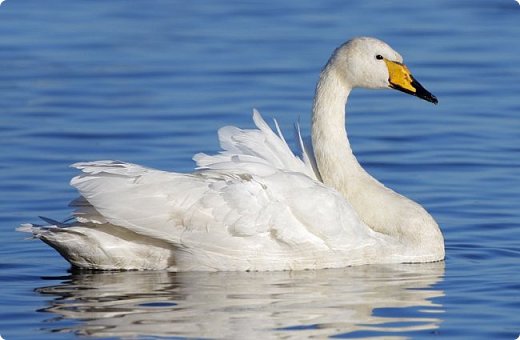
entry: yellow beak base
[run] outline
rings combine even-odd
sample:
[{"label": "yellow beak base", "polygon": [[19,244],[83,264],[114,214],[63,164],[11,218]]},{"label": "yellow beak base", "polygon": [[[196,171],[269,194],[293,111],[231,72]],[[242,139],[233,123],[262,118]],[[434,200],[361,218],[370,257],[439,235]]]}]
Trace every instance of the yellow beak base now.
[{"label": "yellow beak base", "polygon": [[437,104],[438,102],[437,98],[423,87],[419,82],[414,79],[409,70],[404,64],[384,59],[389,73],[389,79],[390,87],[409,94],[413,95],[430,102]]}]

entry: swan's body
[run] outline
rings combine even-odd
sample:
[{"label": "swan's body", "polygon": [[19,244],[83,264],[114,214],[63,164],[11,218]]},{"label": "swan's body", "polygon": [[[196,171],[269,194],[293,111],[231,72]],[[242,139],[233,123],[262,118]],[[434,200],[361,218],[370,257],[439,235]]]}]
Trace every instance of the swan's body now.
[{"label": "swan's body", "polygon": [[299,135],[302,155],[299,159],[290,150],[280,132],[275,134],[256,111],[253,118],[258,129],[249,130],[227,127],[218,130],[222,153],[212,156],[199,154],[194,157],[199,170],[192,174],[164,172],[127,163],[108,161],[74,164],[84,172],[71,181],[83,197],[74,202],[76,222],[48,227],[29,225],[21,227],[55,248],[74,266],[92,269],[166,269],[179,271],[198,270],[290,270],[340,267],[365,264],[439,261],[444,258],[444,241],[436,222],[420,205],[388,189],[368,174],[357,161],[350,148],[345,128],[345,105],[351,90],[356,87],[380,88],[393,87],[436,103],[436,99],[413,79],[402,62],[402,58],[386,44],[373,38],[356,38],[339,47],[321,73],[313,106],[312,129],[312,149],[304,146]]}]

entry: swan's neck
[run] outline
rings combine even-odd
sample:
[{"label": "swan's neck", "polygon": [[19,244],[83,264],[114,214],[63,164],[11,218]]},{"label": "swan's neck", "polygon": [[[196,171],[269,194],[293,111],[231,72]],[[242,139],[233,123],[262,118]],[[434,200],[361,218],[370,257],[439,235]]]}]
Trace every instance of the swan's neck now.
[{"label": "swan's neck", "polygon": [[352,86],[346,82],[341,80],[334,67],[328,65],[323,71],[317,86],[314,100],[311,132],[313,148],[318,168],[323,182],[327,185],[334,188],[340,192],[350,201],[355,190],[360,184],[360,180],[367,180],[371,178],[363,169],[352,152],[345,127],[345,108]]},{"label": "swan's neck", "polygon": [[345,107],[352,87],[336,69],[333,63],[329,63],[322,72],[317,87],[313,107],[312,125],[311,130],[313,148],[317,166],[323,182],[341,193],[353,207],[364,222],[375,231],[391,236],[398,240],[408,249],[419,249],[427,254],[435,253],[444,255],[444,248],[442,236],[435,221],[420,205],[402,196],[387,188],[367,173],[361,166],[352,152],[345,127]]}]

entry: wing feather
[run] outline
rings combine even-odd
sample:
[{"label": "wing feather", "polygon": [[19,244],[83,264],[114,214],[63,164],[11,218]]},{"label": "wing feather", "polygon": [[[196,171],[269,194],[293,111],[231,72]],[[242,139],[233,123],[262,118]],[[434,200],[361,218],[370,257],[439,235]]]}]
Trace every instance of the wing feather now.
[{"label": "wing feather", "polygon": [[223,150],[218,155],[209,155],[201,153],[195,155],[193,158],[197,164],[198,169],[209,169],[226,170],[236,172],[243,171],[255,173],[255,169],[251,168],[251,164],[258,164],[258,171],[262,171],[262,164],[272,169],[286,171],[298,172],[306,175],[313,179],[318,179],[312,167],[293,154],[285,140],[276,121],[275,124],[278,134],[274,133],[262,117],[258,111],[254,110],[253,115],[253,120],[257,128],[253,129],[245,130],[234,127],[224,127],[219,130],[219,140]]}]

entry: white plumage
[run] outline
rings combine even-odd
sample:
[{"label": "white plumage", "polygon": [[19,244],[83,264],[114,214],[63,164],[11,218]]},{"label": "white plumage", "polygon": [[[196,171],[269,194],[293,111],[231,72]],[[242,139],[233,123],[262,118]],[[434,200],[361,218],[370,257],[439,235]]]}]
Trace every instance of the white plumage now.
[{"label": "white plumage", "polygon": [[373,38],[356,38],[337,49],[322,72],[317,88],[313,111],[312,148],[304,146],[299,130],[297,135],[301,153],[299,157],[293,154],[277,126],[275,134],[256,110],[253,117],[257,129],[245,130],[234,127],[225,127],[219,130],[221,153],[217,155],[198,154],[194,156],[198,168],[194,173],[186,174],[161,171],[118,161],[102,161],[73,164],[83,172],[70,182],[82,196],[71,204],[75,209],[75,222],[47,227],[25,225],[18,229],[31,233],[56,249],[74,266],[92,269],[165,269],[178,271],[201,270],[290,270],[340,267],[358,264],[437,261],[444,258],[443,238],[435,221],[420,205],[386,188],[363,170],[350,150],[344,126],[346,100],[351,89],[358,86],[378,88],[390,86],[431,101],[437,101],[410,76],[408,80],[397,74],[390,62],[402,66],[402,58],[386,44]]}]

